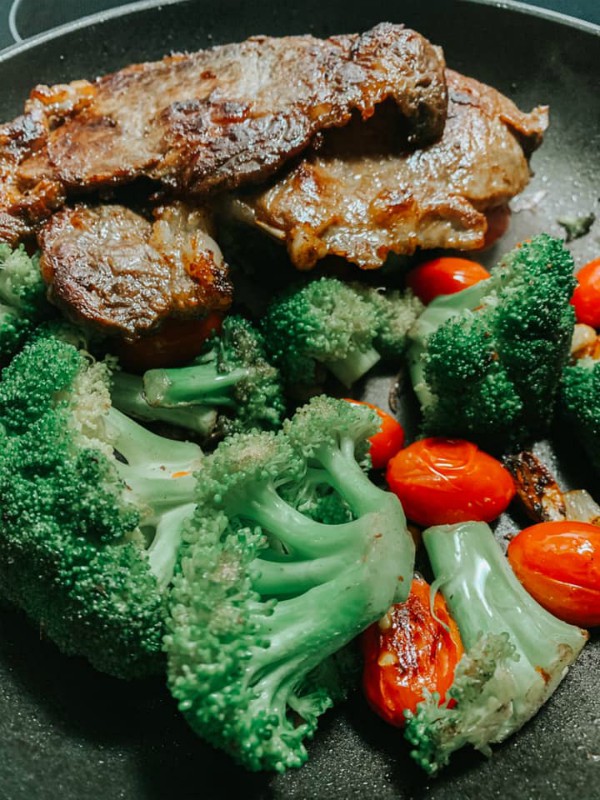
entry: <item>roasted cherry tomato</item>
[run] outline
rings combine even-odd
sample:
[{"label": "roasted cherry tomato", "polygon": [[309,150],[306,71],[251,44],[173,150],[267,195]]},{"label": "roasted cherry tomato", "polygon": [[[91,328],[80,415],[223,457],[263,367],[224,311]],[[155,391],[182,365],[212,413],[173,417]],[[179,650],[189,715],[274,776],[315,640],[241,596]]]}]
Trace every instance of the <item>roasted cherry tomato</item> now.
[{"label": "roasted cherry tomato", "polygon": [[408,601],[393,606],[381,620],[368,628],[362,635],[361,641],[364,658],[363,687],[366,698],[373,710],[389,723],[398,726],[404,725],[404,710],[415,711],[418,703],[424,699],[424,690],[438,692],[442,702],[446,692],[453,683],[455,668],[464,651],[457,625],[450,616],[444,599],[438,591],[435,596],[432,615],[429,586],[421,577],[414,577]]},{"label": "roasted cherry tomato", "polygon": [[219,332],[224,315],[214,312],[201,319],[185,320],[172,319],[165,321],[157,331],[132,342],[121,342],[117,349],[117,354],[123,367],[131,371],[142,372],[148,369],[177,366],[184,364],[199,355],[206,340],[214,331]]},{"label": "roasted cherry tomato", "polygon": [[381,425],[380,429],[369,441],[371,442],[370,453],[373,468],[378,469],[384,468],[392,457],[403,447],[404,441],[404,430],[398,421],[378,407],[372,404],[367,402],[348,399],[348,402],[365,405],[375,410],[381,419]]},{"label": "roasted cherry tomato", "polygon": [[484,267],[477,263],[463,258],[451,257],[441,257],[420,264],[409,272],[407,278],[407,284],[423,303],[428,304],[438,295],[452,294],[462,290],[490,277],[489,273]]},{"label": "roasted cherry tomato", "polygon": [[576,276],[577,280],[577,286],[574,292],[572,300],[575,310],[577,321],[595,328],[600,328],[600,257],[590,262],[580,269]]},{"label": "roasted cherry tomato", "polygon": [[415,442],[402,450],[389,462],[386,477],[391,490],[398,496],[409,519],[423,526],[454,523],[472,520],[490,522],[506,509],[515,493],[515,486],[512,476],[498,461],[469,441],[438,438],[427,438]]},{"label": "roasted cherry tomato", "polygon": [[508,558],[519,580],[536,601],[557,617],[567,622],[583,627],[600,626],[600,527],[589,523],[573,521],[552,521],[534,525],[523,530],[513,538],[508,547]]},{"label": "roasted cherry tomato", "polygon": [[480,249],[483,250],[492,246],[507,230],[510,224],[511,212],[510,207],[505,204],[486,211],[485,214],[487,221],[487,229],[483,245]]}]

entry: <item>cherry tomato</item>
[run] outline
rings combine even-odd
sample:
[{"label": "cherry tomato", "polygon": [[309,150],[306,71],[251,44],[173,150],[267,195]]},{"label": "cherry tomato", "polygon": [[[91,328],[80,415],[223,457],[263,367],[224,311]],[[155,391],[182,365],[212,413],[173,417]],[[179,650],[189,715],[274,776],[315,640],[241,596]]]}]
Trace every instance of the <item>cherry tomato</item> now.
[{"label": "cherry tomato", "polygon": [[487,221],[487,229],[483,245],[480,249],[484,250],[492,246],[507,230],[510,224],[511,212],[510,207],[505,204],[486,211],[485,214]]},{"label": "cherry tomato", "polygon": [[600,328],[600,257],[590,262],[580,269],[576,276],[577,280],[577,286],[574,292],[572,300],[575,310],[577,321],[595,328]]},{"label": "cherry tomato", "polygon": [[347,398],[348,402],[365,405],[376,411],[381,420],[381,426],[379,431],[368,440],[371,442],[370,453],[373,468],[377,469],[381,469],[385,467],[390,459],[403,447],[404,441],[404,430],[398,421],[389,414],[373,404]]},{"label": "cherry tomato", "polygon": [[538,603],[562,620],[583,627],[600,626],[600,527],[589,523],[573,521],[552,521],[534,525],[523,530],[513,538],[508,547],[508,558],[519,580]]},{"label": "cherry tomato", "polygon": [[404,710],[415,711],[418,703],[424,699],[424,689],[439,692],[442,703],[446,692],[453,683],[455,668],[464,651],[457,625],[450,616],[443,597],[438,591],[435,596],[432,615],[430,603],[430,588],[426,581],[416,575],[412,583],[410,595],[405,603],[394,605],[382,619],[368,628],[362,635],[361,641],[364,658],[363,689],[368,702],[375,712],[392,725],[403,726],[405,718]]},{"label": "cherry tomato", "polygon": [[178,366],[190,361],[200,353],[204,343],[211,333],[220,330],[223,317],[220,313],[214,312],[201,319],[172,319],[165,321],[157,331],[132,342],[120,342],[116,353],[125,369],[136,372],[142,372],[148,369],[165,367]]},{"label": "cherry tomato", "polygon": [[409,519],[423,526],[454,523],[472,520],[490,522],[506,509],[515,493],[515,486],[512,476],[498,461],[469,441],[438,438],[427,438],[415,442],[402,450],[389,462],[386,475],[388,484],[400,500]]},{"label": "cherry tomato", "polygon": [[409,272],[407,278],[407,284],[423,303],[428,304],[438,295],[452,294],[462,290],[490,277],[489,273],[484,267],[477,263],[463,258],[451,257],[441,257],[420,264]]}]

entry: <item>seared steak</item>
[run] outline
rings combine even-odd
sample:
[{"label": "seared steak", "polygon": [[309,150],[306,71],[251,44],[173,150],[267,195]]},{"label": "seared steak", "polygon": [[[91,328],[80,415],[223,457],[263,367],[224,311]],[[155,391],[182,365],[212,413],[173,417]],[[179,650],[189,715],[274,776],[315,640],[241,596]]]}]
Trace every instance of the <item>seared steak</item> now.
[{"label": "seared steak", "polygon": [[[235,186],[269,176],[288,159],[305,148],[319,130],[348,123],[353,109],[364,119],[371,116],[376,105],[391,97],[406,121],[410,140],[423,144],[442,135],[447,103],[442,53],[420,35],[399,25],[381,24],[365,34],[339,36],[321,40],[308,35],[282,38],[254,37],[242,43],[221,46],[196,53],[171,56],[158,62],[133,65],[91,83],[77,83],[77,102],[56,103],[54,88],[40,87],[36,90],[36,108],[29,113],[45,116],[38,106],[49,105],[48,120],[31,146],[14,149],[9,129],[0,145],[0,180],[10,185],[10,191],[0,187],[1,236],[14,241],[26,227],[64,202],[64,195],[128,182],[145,175],[183,196],[200,195],[209,190]],[[46,186],[53,186],[52,198],[46,199]],[[41,191],[37,209],[30,208]]]},{"label": "seared steak", "polygon": [[50,297],[71,319],[93,325],[107,333],[115,333],[132,340],[158,326],[163,319],[200,317],[211,310],[228,308],[231,300],[231,288],[220,250],[209,234],[209,218],[203,209],[192,209],[179,203],[155,209],[153,223],[121,205],[77,206],[59,211],[44,224],[38,236],[42,252],[41,269],[49,288]]},{"label": "seared steak", "polygon": [[389,253],[410,254],[418,248],[456,248],[466,250],[482,246],[487,227],[485,211],[504,204],[527,185],[530,175],[527,155],[539,144],[547,124],[547,109],[541,106],[529,114],[522,113],[510,100],[492,88],[447,69],[449,97],[448,118],[442,139],[429,147],[407,150],[395,108],[385,105],[367,123],[357,119],[344,129],[326,132],[321,147],[312,147],[300,161],[268,188],[240,195],[233,201],[233,212],[285,242],[294,265],[301,269],[311,269],[319,259],[331,254],[340,256],[366,269],[380,267]]}]

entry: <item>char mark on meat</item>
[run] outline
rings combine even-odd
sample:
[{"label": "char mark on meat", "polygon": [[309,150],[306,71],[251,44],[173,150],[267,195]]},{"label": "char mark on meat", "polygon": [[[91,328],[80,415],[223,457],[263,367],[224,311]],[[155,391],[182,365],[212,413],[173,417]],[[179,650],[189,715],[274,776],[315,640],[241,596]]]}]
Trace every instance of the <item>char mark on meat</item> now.
[{"label": "char mark on meat", "polygon": [[38,239],[42,252],[41,271],[49,287],[49,298],[73,320],[129,340],[134,340],[158,327],[163,320],[198,318],[213,310],[226,310],[231,302],[231,288],[222,256],[210,233],[210,219],[206,211],[200,208],[190,209],[179,202],[155,209],[153,222],[120,205],[85,206],[80,204],[57,212],[41,228]]},{"label": "char mark on meat", "polygon": [[425,148],[407,150],[403,127],[394,106],[386,104],[367,122],[357,119],[343,129],[326,132],[320,147],[313,147],[282,176],[278,176],[269,187],[234,195],[227,205],[228,211],[286,243],[291,260],[300,269],[309,269],[327,255],[340,256],[364,269],[380,267],[390,252],[410,256],[417,248],[428,249],[439,248],[476,249],[483,245],[487,227],[486,211],[502,206],[526,187],[530,177],[528,156],[541,142],[547,123],[547,108],[541,107],[526,115],[514,103],[491,87],[447,69],[449,95],[448,118],[442,139]]},{"label": "char mark on meat", "polygon": [[13,242],[66,201],[64,197],[131,182],[140,177],[150,178],[185,198],[262,179],[276,171],[284,162],[306,148],[320,130],[346,124],[354,110],[366,120],[377,105],[391,97],[406,120],[412,141],[422,144],[436,139],[443,131],[447,102],[442,52],[417,33],[401,26],[383,23],[363,35],[342,35],[323,40],[308,35],[279,38],[259,37],[190,54],[173,55],[157,62],[133,65],[89,83],[81,81],[69,86],[36,88],[24,117],[41,128],[34,147],[0,146],[0,212],[0,235]]}]

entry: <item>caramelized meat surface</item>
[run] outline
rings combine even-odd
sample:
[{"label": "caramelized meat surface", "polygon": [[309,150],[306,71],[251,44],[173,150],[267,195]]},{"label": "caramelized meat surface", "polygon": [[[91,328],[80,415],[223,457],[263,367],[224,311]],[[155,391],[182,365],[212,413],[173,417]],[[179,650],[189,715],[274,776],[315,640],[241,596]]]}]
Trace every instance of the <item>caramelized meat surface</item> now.
[{"label": "caramelized meat surface", "polygon": [[117,205],[77,206],[59,211],[44,224],[38,236],[42,252],[41,269],[49,288],[50,298],[71,318],[132,340],[150,331],[165,319],[201,317],[209,311],[227,309],[231,300],[231,288],[227,276],[227,269],[219,249],[209,233],[209,218],[204,210],[189,208],[179,203],[155,209],[153,223],[125,207]]},{"label": "caramelized meat surface", "polygon": [[525,188],[530,176],[528,155],[541,141],[547,122],[547,108],[539,107],[529,114],[521,112],[510,100],[492,88],[452,71],[446,70],[449,97],[448,118],[441,141],[424,148],[408,150],[395,109],[388,104],[367,122],[356,119],[344,129],[325,133],[321,147],[314,147],[292,168],[269,187],[236,197],[231,208],[236,215],[257,225],[286,243],[292,262],[300,269],[310,269],[326,255],[338,255],[366,269],[380,267],[389,253],[412,254],[416,248],[444,248],[473,249],[483,246],[487,223],[484,212],[502,205]]},{"label": "caramelized meat surface", "polygon": [[[191,54],[173,55],[158,62],[133,65],[90,83],[80,82],[61,103],[60,94],[69,93],[69,87],[39,87],[34,91],[36,108],[26,114],[26,126],[36,121],[34,112],[43,118],[34,146],[14,148],[10,124],[0,145],[0,180],[11,188],[0,187],[0,234],[4,240],[15,241],[20,232],[62,204],[66,195],[129,182],[143,176],[157,181],[182,196],[197,196],[214,189],[232,187],[269,176],[288,159],[303,150],[320,130],[348,123],[354,109],[365,120],[379,103],[392,98],[406,122],[409,138],[422,144],[441,136],[446,114],[447,100],[442,53],[419,34],[398,25],[381,24],[363,35],[344,35],[322,40],[308,35],[280,38],[254,37],[242,43],[225,45]],[[46,199],[46,186],[53,186],[53,198]]]}]

